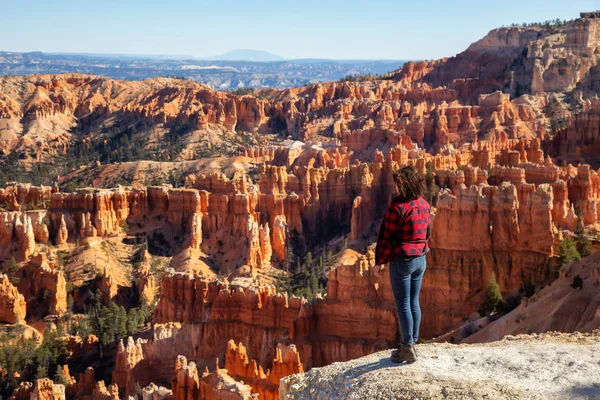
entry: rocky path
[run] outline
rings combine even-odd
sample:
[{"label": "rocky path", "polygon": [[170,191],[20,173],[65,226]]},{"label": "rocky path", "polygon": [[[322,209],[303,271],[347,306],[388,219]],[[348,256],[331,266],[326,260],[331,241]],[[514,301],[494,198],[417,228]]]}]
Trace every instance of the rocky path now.
[{"label": "rocky path", "polygon": [[550,334],[510,337],[495,343],[468,345],[430,344],[418,346],[419,361],[412,365],[397,365],[389,361],[390,351],[375,353],[362,358],[311,370],[307,374],[290,376],[282,380],[280,388],[281,399],[511,399],[600,399],[600,332],[591,335],[575,334]]}]

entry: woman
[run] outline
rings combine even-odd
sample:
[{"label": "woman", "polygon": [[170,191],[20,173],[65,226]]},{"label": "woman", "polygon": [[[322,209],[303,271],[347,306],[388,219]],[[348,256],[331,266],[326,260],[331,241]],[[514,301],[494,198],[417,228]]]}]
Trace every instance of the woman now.
[{"label": "woman", "polygon": [[421,318],[419,300],[422,278],[426,268],[426,255],[429,250],[427,242],[430,235],[430,206],[422,197],[425,191],[424,178],[411,166],[406,166],[395,172],[393,177],[397,187],[399,195],[393,200],[383,219],[376,247],[376,264],[390,263],[390,275],[392,288],[394,295],[402,339],[401,345],[392,353],[391,360],[396,363],[404,362],[409,363],[415,362],[417,358],[413,345],[418,341],[419,329]]}]

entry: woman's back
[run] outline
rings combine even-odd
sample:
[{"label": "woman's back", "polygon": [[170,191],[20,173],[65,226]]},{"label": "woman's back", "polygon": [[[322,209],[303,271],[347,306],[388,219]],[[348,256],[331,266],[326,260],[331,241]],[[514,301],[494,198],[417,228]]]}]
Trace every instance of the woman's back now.
[{"label": "woman's back", "polygon": [[427,253],[428,249],[427,241],[429,237],[430,211],[430,205],[421,197],[414,200],[405,200],[398,196],[393,200],[384,216],[377,244],[376,255],[377,263],[382,264],[390,261],[395,257],[417,257]]}]

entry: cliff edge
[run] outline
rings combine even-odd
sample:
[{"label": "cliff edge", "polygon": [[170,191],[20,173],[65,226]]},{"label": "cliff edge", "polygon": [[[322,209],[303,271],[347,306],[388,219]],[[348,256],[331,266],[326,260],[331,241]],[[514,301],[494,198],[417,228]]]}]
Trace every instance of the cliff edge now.
[{"label": "cliff edge", "polygon": [[283,379],[280,385],[280,399],[487,399],[591,399],[600,397],[600,331],[589,334],[575,333],[571,334],[551,333],[536,335],[509,336],[498,342],[470,345],[433,344],[419,345],[417,349],[420,359],[413,365],[394,364],[389,361],[390,351],[379,352],[357,359],[320,368],[315,368],[304,374],[292,375]]}]

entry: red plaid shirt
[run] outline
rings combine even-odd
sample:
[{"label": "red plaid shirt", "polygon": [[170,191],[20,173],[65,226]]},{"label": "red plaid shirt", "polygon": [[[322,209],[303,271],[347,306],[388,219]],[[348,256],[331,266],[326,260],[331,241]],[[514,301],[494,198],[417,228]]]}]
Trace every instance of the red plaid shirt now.
[{"label": "red plaid shirt", "polygon": [[376,260],[377,264],[383,264],[391,261],[395,256],[404,257],[415,257],[423,255],[427,253],[429,248],[427,242],[430,235],[430,205],[421,197],[415,200],[409,201],[404,201],[397,196],[392,202],[383,219],[376,247]]}]

